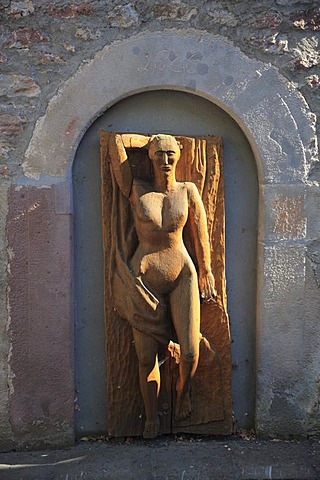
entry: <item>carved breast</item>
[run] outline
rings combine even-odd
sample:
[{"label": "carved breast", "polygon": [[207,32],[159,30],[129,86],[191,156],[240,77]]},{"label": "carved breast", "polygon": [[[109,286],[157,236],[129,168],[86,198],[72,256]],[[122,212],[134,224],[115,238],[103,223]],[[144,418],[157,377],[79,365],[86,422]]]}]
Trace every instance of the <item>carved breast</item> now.
[{"label": "carved breast", "polygon": [[151,224],[157,229],[170,232],[177,230],[184,226],[187,220],[188,214],[188,201],[185,189],[182,188],[176,191],[164,194],[159,192],[140,192],[140,195],[136,195],[133,204],[136,220],[137,221],[146,224]]}]

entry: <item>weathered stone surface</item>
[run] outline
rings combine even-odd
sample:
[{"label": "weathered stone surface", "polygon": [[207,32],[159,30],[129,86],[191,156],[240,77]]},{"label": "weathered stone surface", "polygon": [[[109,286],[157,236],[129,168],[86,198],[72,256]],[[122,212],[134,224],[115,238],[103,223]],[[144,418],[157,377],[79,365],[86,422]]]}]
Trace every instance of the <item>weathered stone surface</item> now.
[{"label": "weathered stone surface", "polygon": [[91,14],[93,10],[93,6],[85,2],[81,4],[70,4],[66,6],[62,7],[58,7],[53,3],[48,4],[48,11],[49,15],[55,18],[73,18],[81,16],[87,16]]},{"label": "weathered stone surface", "polygon": [[314,4],[314,0],[275,0],[275,3],[278,5],[283,6],[287,6],[291,5],[296,6],[298,5],[303,6],[312,5]]},{"label": "weathered stone surface", "polygon": [[127,28],[140,24],[139,15],[135,8],[133,4],[129,3],[123,6],[117,6],[108,13],[106,17],[107,22],[109,23],[111,27],[123,28]]},{"label": "weathered stone surface", "polygon": [[8,186],[6,181],[5,183],[1,177],[0,186],[0,336],[1,340],[0,345],[0,389],[1,393],[0,398],[0,448],[2,451],[14,448],[13,435],[9,415],[9,398],[11,382],[10,371],[8,364],[12,352],[10,344],[10,339],[8,330],[11,319],[7,301],[8,285],[7,287],[8,260],[7,256],[11,255],[8,249],[6,234],[6,219],[8,211],[8,203],[7,199],[8,193]]},{"label": "weathered stone surface", "polygon": [[7,62],[7,55],[3,53],[0,53],[0,63],[2,63],[2,64]]},{"label": "weathered stone surface", "polygon": [[[258,374],[257,378],[259,394],[257,404],[257,426],[259,433],[267,433],[271,436],[282,436],[284,431],[288,437],[298,431],[302,433],[306,415],[300,402],[296,401],[299,391],[305,389],[308,384],[308,379],[302,375],[305,365],[302,345],[305,317],[304,297],[305,293],[305,271],[306,257],[304,245],[281,242],[275,245],[262,247],[264,254],[264,273],[263,284],[264,296],[258,308],[263,314],[263,322],[258,326],[264,342],[259,342],[258,353]],[[277,368],[281,363],[281,369]]]},{"label": "weathered stone surface", "polygon": [[[301,161],[305,156],[305,151],[302,146],[301,141],[300,132],[290,109],[285,98],[278,98],[274,95],[272,99],[265,99],[252,106],[244,115],[247,121],[253,121],[255,130],[254,136],[263,144],[266,156],[264,163],[264,174],[266,183],[289,183],[297,181],[303,181],[306,177],[306,166]],[[271,122],[269,115],[271,111],[273,115],[273,119]]]},{"label": "weathered stone surface", "polygon": [[8,177],[9,173],[9,167],[6,165],[0,164],[0,177],[4,178]]},{"label": "weathered stone surface", "polygon": [[245,43],[266,53],[271,53],[279,55],[290,52],[288,45],[288,36],[277,33],[272,35],[266,34],[258,36],[251,36],[245,39]]},{"label": "weathered stone surface", "polygon": [[159,4],[155,5],[152,9],[152,15],[159,20],[172,20],[184,22],[188,21],[198,13],[198,9],[196,7],[183,2],[172,2],[174,3]]},{"label": "weathered stone surface", "polygon": [[[267,434],[272,437],[283,436],[284,431],[287,438],[296,436],[297,432],[315,435],[319,430],[319,380],[320,375],[319,358],[319,341],[320,329],[319,322],[314,322],[314,312],[320,309],[319,286],[318,282],[319,240],[307,245],[289,244],[285,242],[264,249],[266,265],[266,276],[265,281],[270,291],[270,301],[265,306],[267,313],[260,327],[265,335],[265,340],[258,352],[259,360],[258,388],[261,392],[257,404],[258,432]],[[277,369],[280,361],[282,369]]]},{"label": "weathered stone surface", "polygon": [[101,34],[100,30],[98,30],[94,31],[88,28],[79,27],[76,31],[75,36],[78,39],[86,41],[92,41],[100,37],[102,35]]},{"label": "weathered stone surface", "polygon": [[7,44],[9,48],[28,49],[31,45],[36,44],[42,43],[46,44],[49,41],[47,36],[41,33],[33,28],[25,28],[19,29],[13,32],[11,37],[8,41]]},{"label": "weathered stone surface", "polygon": [[63,45],[66,51],[73,53],[74,53],[76,49],[75,50],[75,46],[67,42],[66,41]]},{"label": "weathered stone surface", "polygon": [[268,28],[272,29],[276,29],[279,28],[282,22],[282,17],[280,13],[276,12],[269,11],[265,11],[254,19],[253,24],[253,26],[259,29]]},{"label": "weathered stone surface", "polygon": [[56,194],[54,185],[50,188],[25,187],[11,187],[10,196],[10,208],[7,223],[10,258],[9,281],[10,285],[8,305],[10,309],[11,321],[9,329],[12,345],[12,349],[9,363],[11,371],[10,419],[17,444],[21,446],[49,445],[54,444],[66,445],[73,442],[74,379],[73,374],[73,340],[71,318],[71,259],[70,252],[71,220],[68,214],[56,212]]},{"label": "weathered stone surface", "polygon": [[310,38],[303,38],[293,50],[294,59],[292,63],[292,67],[298,70],[307,70],[319,64],[320,57],[319,48],[318,50],[319,40],[315,36]]},{"label": "weathered stone surface", "polygon": [[236,26],[238,23],[236,16],[232,13],[225,9],[221,7],[220,3],[209,1],[207,7],[207,12],[209,16],[212,21],[221,25],[232,27]]},{"label": "weathered stone surface", "polygon": [[[8,154],[12,149],[12,148],[8,142],[0,141],[0,158],[2,159],[6,159],[10,156]],[[0,122],[1,124],[1,120],[0,118]],[[1,132],[1,128],[0,126],[0,130]],[[1,115],[0,117],[1,119]]]},{"label": "weathered stone surface", "polygon": [[318,287],[320,287],[320,242],[319,240],[315,240],[308,245],[307,256],[308,258],[311,262],[312,267]]},{"label": "weathered stone surface", "polygon": [[310,437],[316,437],[319,435],[320,423],[320,371],[319,346],[320,324],[314,321],[314,311],[320,311],[320,267],[320,244],[319,240],[313,240],[307,247],[306,274],[306,282],[304,302],[305,306],[304,344],[309,346],[304,351],[304,361],[306,366],[305,373],[305,391],[300,390],[299,401],[303,409],[307,414],[306,424],[308,433]]},{"label": "weathered stone surface", "polygon": [[261,202],[268,206],[265,213],[265,231],[267,232],[265,238],[270,241],[291,240],[295,240],[302,239],[306,237],[307,220],[305,210],[305,187],[300,185],[283,185],[279,186],[271,185],[265,185],[261,191]]},{"label": "weathered stone surface", "polygon": [[318,75],[314,74],[315,75],[311,75],[307,77],[306,76],[306,80],[307,86],[308,84],[311,88],[318,87],[319,89],[320,83],[320,79]]},{"label": "weathered stone surface", "polygon": [[[24,128],[25,120],[20,117],[15,115],[5,114],[1,114],[0,117],[0,132],[2,135],[9,136],[14,136],[18,135],[22,132]],[[6,150],[6,146],[2,147]]]},{"label": "weathered stone surface", "polygon": [[43,51],[40,55],[40,63],[44,65],[57,64],[58,64],[62,65],[67,63],[65,59],[61,56],[55,55],[51,53],[45,53]]},{"label": "weathered stone surface", "polygon": [[307,233],[307,237],[312,240],[319,239],[320,237],[320,211],[319,207],[320,203],[320,190],[319,186],[315,181],[315,184],[308,186],[306,191],[305,208],[306,212],[308,212]]},{"label": "weathered stone surface", "polygon": [[10,98],[19,96],[34,97],[38,96],[40,93],[40,88],[30,76],[24,75],[0,75],[0,96],[6,96]]},{"label": "weathered stone surface", "polygon": [[34,6],[32,1],[30,0],[22,0],[20,1],[12,1],[10,2],[10,6],[7,10],[7,12],[17,18],[27,16],[33,13],[34,13]]},{"label": "weathered stone surface", "polygon": [[303,30],[307,30],[316,31],[320,30],[320,6],[312,8],[306,9],[301,9],[293,14],[291,17],[294,26],[299,29]]},{"label": "weathered stone surface", "polygon": [[283,193],[275,198],[273,208],[275,218],[274,221],[273,231],[278,238],[290,238],[295,239],[305,237],[306,221],[304,214],[304,196],[300,195],[296,196],[285,196]]}]

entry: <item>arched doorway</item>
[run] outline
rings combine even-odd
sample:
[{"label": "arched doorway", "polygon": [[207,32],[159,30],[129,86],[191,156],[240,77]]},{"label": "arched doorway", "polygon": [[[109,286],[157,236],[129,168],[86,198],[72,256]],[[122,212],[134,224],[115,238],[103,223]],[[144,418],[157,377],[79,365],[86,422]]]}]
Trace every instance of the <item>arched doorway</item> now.
[{"label": "arched doorway", "polygon": [[[234,159],[239,159],[240,145],[247,144],[241,159],[253,158],[242,131],[246,136],[254,154],[259,186],[259,208],[257,261],[256,358],[256,407],[255,426],[260,435],[273,436],[306,435],[316,420],[312,409],[318,393],[317,376],[319,362],[312,349],[317,339],[315,328],[317,287],[311,263],[314,253],[307,252],[317,233],[314,208],[319,188],[308,180],[309,169],[316,159],[315,119],[301,94],[272,66],[248,57],[230,41],[221,36],[192,29],[173,29],[156,32],[147,31],[105,46],[91,58],[86,59],[50,100],[43,116],[38,118],[22,164],[23,173],[11,190],[18,212],[25,208],[23,187],[31,191],[33,202],[39,202],[38,214],[47,215],[48,204],[53,211],[50,238],[57,242],[58,252],[64,253],[64,288],[60,295],[52,295],[46,323],[42,322],[42,302],[32,304],[34,319],[33,330],[21,329],[25,308],[14,311],[13,306],[16,299],[20,302],[28,288],[26,281],[11,296],[12,355],[9,360],[21,374],[15,378],[15,389],[10,398],[12,408],[21,403],[28,411],[27,417],[12,416],[12,425],[23,439],[25,425],[29,425],[35,437],[46,438],[50,445],[74,441],[74,363],[73,311],[70,307],[74,298],[72,269],[69,257],[73,250],[73,239],[70,225],[73,218],[71,174],[75,153],[88,127],[108,109],[115,112],[123,99],[135,98],[135,94],[153,90],[190,92],[209,100],[208,106],[218,105],[238,123],[241,141],[234,142]],[[245,327],[251,311],[240,309],[241,303],[254,296],[254,285],[244,281],[254,278],[254,264],[249,265],[241,245],[254,256],[256,242],[250,243],[246,234],[256,229],[249,220],[243,227],[239,224],[233,237],[228,234],[231,223],[228,219],[227,236],[238,241],[229,247],[228,265],[235,258],[235,277],[242,283],[242,291],[238,287],[232,304],[232,278],[229,273],[229,306],[235,348],[237,340],[236,326],[243,325],[244,339],[255,335]],[[52,257],[50,244],[42,242],[40,236],[29,239],[38,261],[29,264],[36,285],[42,286],[43,278],[37,267],[41,258],[48,274],[57,266],[57,256]],[[32,378],[40,385],[47,382],[49,397],[57,407],[50,419],[50,428],[44,429],[33,406],[42,404],[42,388],[28,395]],[[240,380],[241,362],[237,361],[234,350],[234,372],[239,381],[234,381],[234,396],[235,410],[241,426],[245,418],[252,418],[251,410],[238,411],[237,392],[251,390],[252,370]],[[22,354],[26,339],[34,340],[34,330],[41,340],[41,355],[36,359],[42,370],[30,370],[25,383],[27,365]],[[252,186],[243,163],[236,161],[229,167],[232,175],[230,182],[249,192]],[[234,216],[234,220],[246,218],[251,208],[257,208],[257,202],[247,197],[241,215],[239,199],[236,194],[226,207]],[[221,131],[223,112],[217,109],[218,115],[207,130],[216,125],[217,133],[225,137],[227,146],[228,135]],[[48,379],[47,374],[56,358],[64,373]],[[103,404],[100,411],[94,403],[91,410],[98,413],[94,431],[101,430],[100,419],[105,418]],[[186,125],[177,100],[173,109],[180,114],[174,125]],[[201,123],[198,117],[193,117],[192,133],[199,131]],[[249,277],[236,267],[239,260],[248,266]],[[86,376],[86,387],[95,395],[93,378]],[[82,360],[88,362],[85,350],[90,340],[84,336]],[[98,344],[94,342],[95,348],[89,361],[98,358]],[[89,194],[99,194],[100,188],[94,182]],[[243,321],[234,321],[234,313],[242,311]],[[91,161],[90,168],[95,164],[91,152],[82,150]],[[89,407],[84,408],[80,394],[78,399],[83,413],[90,411]],[[167,106],[165,117],[167,126],[171,109]],[[311,298],[312,309],[305,305],[305,298]],[[137,110],[131,116],[137,129]],[[106,128],[117,126],[106,118]],[[20,248],[22,235],[12,249]],[[148,127],[152,127],[151,116],[147,113]],[[88,272],[84,269],[80,272],[84,281]],[[57,311],[61,327],[56,329]],[[154,119],[161,118],[154,108]],[[19,273],[13,273],[11,279],[19,278]],[[94,292],[98,288],[93,276]],[[20,343],[21,330],[25,341]],[[292,205],[297,215],[292,216]],[[46,192],[47,201],[41,201]],[[60,395],[62,384],[64,396]]]},{"label": "arched doorway", "polygon": [[76,428],[77,434],[105,432],[107,428],[103,304],[103,262],[101,224],[100,161],[98,131],[102,129],[113,131],[156,132],[189,135],[218,135],[223,137],[224,147],[226,210],[226,247],[228,306],[231,326],[233,375],[233,406],[238,425],[243,428],[254,427],[255,375],[256,270],[257,217],[258,207],[258,184],[256,166],[253,154],[245,135],[234,120],[224,111],[213,103],[194,95],[172,90],[157,90],[131,96],[113,106],[97,119],[84,135],[76,153],[73,169],[75,248],[75,309],[77,416]]}]

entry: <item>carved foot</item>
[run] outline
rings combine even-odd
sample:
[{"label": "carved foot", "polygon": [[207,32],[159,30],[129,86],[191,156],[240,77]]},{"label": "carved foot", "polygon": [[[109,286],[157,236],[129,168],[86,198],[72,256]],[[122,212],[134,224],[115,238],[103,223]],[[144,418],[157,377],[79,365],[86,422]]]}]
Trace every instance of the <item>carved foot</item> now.
[{"label": "carved foot", "polygon": [[178,393],[177,396],[175,412],[175,416],[176,420],[183,420],[189,417],[191,413],[192,409],[191,399],[190,396],[189,392],[187,392],[184,397],[185,398],[181,398]]},{"label": "carved foot", "polygon": [[151,439],[156,438],[157,435],[159,430],[160,422],[158,421],[155,422],[151,421],[147,421],[146,420],[143,434],[143,438],[146,439]]}]

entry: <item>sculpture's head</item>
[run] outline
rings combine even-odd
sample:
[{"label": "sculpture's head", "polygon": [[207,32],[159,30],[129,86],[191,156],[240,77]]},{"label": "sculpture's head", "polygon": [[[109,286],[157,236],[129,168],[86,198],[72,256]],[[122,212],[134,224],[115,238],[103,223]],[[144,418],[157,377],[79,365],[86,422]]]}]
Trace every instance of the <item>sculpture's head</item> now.
[{"label": "sculpture's head", "polygon": [[180,147],[177,141],[174,136],[162,134],[158,134],[151,137],[149,144],[149,148],[148,153],[151,161],[155,170],[160,170],[166,172],[174,171],[177,163],[180,157]]}]

